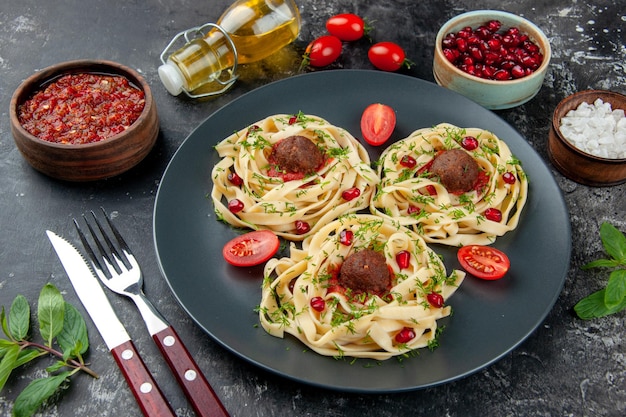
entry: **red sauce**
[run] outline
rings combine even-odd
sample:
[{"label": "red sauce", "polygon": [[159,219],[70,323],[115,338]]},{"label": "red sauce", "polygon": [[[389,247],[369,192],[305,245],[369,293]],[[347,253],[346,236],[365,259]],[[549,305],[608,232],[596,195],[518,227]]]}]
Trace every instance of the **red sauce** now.
[{"label": "red sauce", "polygon": [[145,106],[144,92],[134,86],[124,76],[87,73],[77,73],[63,76],[46,86],[18,107],[18,117],[21,124],[29,133],[43,140],[51,142],[67,144],[83,144],[97,142],[122,132],[132,125],[140,116]]}]

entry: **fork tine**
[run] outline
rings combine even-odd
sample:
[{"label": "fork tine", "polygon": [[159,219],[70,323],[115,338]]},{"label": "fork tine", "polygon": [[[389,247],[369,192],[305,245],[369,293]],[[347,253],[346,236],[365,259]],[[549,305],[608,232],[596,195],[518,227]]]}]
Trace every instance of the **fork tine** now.
[{"label": "fork tine", "polygon": [[119,244],[121,249],[132,255],[131,251],[129,247],[116,227],[103,207],[101,207],[101,209],[108,224],[115,237]]},{"label": "fork tine", "polygon": [[107,271],[103,267],[98,258],[94,252],[85,235],[79,225],[78,221],[73,217],[73,221],[78,234],[82,244],[91,260],[100,271]]}]

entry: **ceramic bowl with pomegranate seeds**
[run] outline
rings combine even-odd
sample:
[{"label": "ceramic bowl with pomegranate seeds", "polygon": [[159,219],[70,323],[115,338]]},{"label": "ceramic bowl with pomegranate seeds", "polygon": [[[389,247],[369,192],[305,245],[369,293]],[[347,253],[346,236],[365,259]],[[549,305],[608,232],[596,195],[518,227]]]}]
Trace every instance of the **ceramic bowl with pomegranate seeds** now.
[{"label": "ceramic bowl with pomegranate seeds", "polygon": [[588,90],[575,93],[565,98],[559,103],[554,111],[548,141],[548,154],[553,165],[565,176],[577,182],[592,186],[607,186],[620,184],[626,182],[626,96],[616,92],[604,90]]},{"label": "ceramic bowl with pomegranate seeds", "polygon": [[434,78],[438,84],[463,95],[489,109],[495,110],[511,108],[522,104],[532,99],[540,90],[548,68],[551,55],[551,49],[548,38],[536,25],[524,18],[507,12],[490,10],[478,10],[459,15],[446,22],[440,29],[436,38],[433,66]]},{"label": "ceramic bowl with pomegranate seeds", "polygon": [[156,106],[148,84],[135,70],[115,62],[94,60],[77,60],[60,63],[41,70],[30,76],[17,88],[12,97],[10,107],[11,130],[18,150],[30,165],[39,171],[54,178],[69,181],[80,182],[104,179],[118,175],[132,168],[145,158],[155,144],[160,129]]}]

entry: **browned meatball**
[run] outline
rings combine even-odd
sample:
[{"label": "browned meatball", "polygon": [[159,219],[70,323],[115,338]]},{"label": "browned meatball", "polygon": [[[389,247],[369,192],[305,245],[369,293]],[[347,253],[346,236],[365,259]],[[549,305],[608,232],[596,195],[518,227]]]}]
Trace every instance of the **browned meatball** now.
[{"label": "browned meatball", "polygon": [[464,193],[472,190],[477,182],[480,168],[474,158],[466,152],[460,149],[451,149],[437,155],[433,161],[430,171],[433,175],[438,177],[440,181],[450,193]]},{"label": "browned meatball", "polygon": [[340,269],[339,276],[339,284],[356,292],[383,293],[388,289],[391,283],[391,274],[386,262],[384,255],[371,249],[366,249],[354,253],[348,256],[344,261]]},{"label": "browned meatball", "polygon": [[280,170],[290,173],[300,173],[306,175],[310,175],[317,171],[324,161],[324,154],[312,141],[303,136],[291,136],[281,140],[274,145],[269,159],[274,162]]}]

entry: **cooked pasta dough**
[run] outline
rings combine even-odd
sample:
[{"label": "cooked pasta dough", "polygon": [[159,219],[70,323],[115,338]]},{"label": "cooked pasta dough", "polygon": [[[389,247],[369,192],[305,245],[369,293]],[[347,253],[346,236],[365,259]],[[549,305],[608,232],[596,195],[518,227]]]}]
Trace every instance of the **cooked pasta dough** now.
[{"label": "cooked pasta dough", "polygon": [[[281,114],[268,117],[227,137],[215,147],[222,160],[212,169],[213,188],[211,195],[217,216],[233,226],[256,229],[268,229],[289,240],[299,241],[316,232],[325,224],[348,212],[354,212],[367,207],[379,180],[365,149],[350,133],[316,116],[300,114],[294,116]],[[324,164],[315,171],[299,177],[282,174],[271,160],[272,149],[282,140],[291,137],[303,137],[312,141],[323,154]],[[239,212],[233,213],[225,205],[236,200]],[[231,180],[234,173],[241,179],[238,186]],[[297,155],[301,160],[308,157]]]},{"label": "cooked pasta dough", "polygon": [[[428,297],[440,298],[442,302],[450,297],[461,283],[465,275],[462,271],[455,270],[448,276],[440,258],[419,235],[395,221],[368,214],[348,214],[326,224],[315,234],[304,240],[300,250],[292,243],[289,257],[269,260],[265,267],[259,317],[263,328],[271,335],[282,338],[286,333],[294,336],[317,353],[328,356],[366,358],[382,360],[430,345],[437,339],[437,320],[450,315],[451,306],[429,302]],[[383,254],[392,276],[389,290],[381,294],[357,293],[338,285],[338,275],[342,264],[350,255],[366,249],[372,249]],[[347,243],[345,237],[347,230],[351,238]],[[400,255],[404,260],[398,263]]]},{"label": "cooked pasta dough", "polygon": [[[378,191],[371,200],[370,211],[374,214],[394,219],[417,232],[427,241],[453,246],[472,244],[492,244],[496,238],[516,228],[523,208],[527,199],[528,180],[521,166],[521,162],[514,157],[506,144],[491,132],[476,128],[461,128],[445,123],[433,127],[416,130],[406,138],[391,145],[382,154],[377,168],[381,180]],[[468,136],[476,139],[477,149],[465,150],[478,164],[478,178],[474,188],[466,192],[450,192],[430,170],[435,157],[443,151],[462,148],[461,141]]]}]

